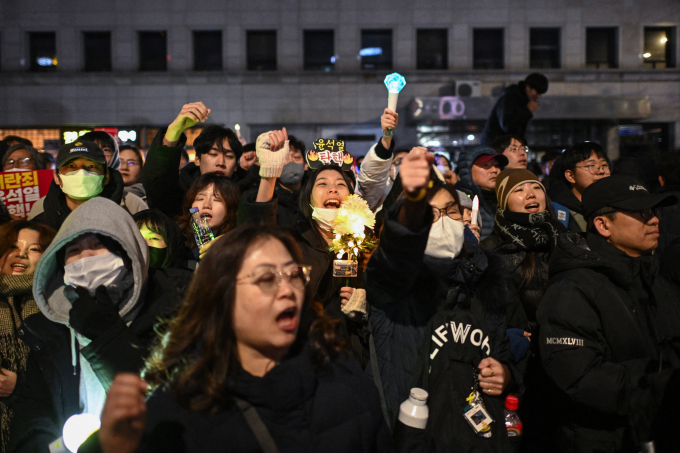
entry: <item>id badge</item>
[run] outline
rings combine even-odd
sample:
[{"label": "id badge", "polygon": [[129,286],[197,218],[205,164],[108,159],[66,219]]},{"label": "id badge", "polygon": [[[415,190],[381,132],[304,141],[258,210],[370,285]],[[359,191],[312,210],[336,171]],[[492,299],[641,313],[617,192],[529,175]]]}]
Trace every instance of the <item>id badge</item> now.
[{"label": "id badge", "polygon": [[491,437],[491,429],[490,424],[494,421],[481,403],[475,403],[469,406],[468,406],[463,409],[463,414],[466,419],[475,432],[480,436],[485,437]]}]

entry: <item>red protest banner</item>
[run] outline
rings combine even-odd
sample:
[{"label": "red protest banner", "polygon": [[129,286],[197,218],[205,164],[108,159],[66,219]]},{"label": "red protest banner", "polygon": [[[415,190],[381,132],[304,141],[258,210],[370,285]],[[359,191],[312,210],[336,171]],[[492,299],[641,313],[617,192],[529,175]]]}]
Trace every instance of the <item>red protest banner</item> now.
[{"label": "red protest banner", "polygon": [[47,194],[50,185],[53,180],[53,170],[33,170],[28,171],[0,172],[0,204],[4,205],[4,209],[9,212],[12,219],[26,219],[34,203]]}]

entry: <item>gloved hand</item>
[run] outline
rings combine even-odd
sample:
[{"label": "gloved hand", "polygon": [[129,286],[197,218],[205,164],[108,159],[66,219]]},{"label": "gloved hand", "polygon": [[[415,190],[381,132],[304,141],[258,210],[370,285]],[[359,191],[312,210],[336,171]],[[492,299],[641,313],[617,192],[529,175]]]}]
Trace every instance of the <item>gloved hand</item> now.
[{"label": "gloved hand", "polygon": [[260,165],[260,176],[264,178],[276,178],[280,177],[283,167],[288,160],[289,156],[289,142],[285,127],[280,131],[272,131],[265,133],[259,135],[256,141],[256,152]]},{"label": "gloved hand", "polygon": [[94,296],[91,296],[86,288],[78,287],[75,288],[78,298],[72,303],[72,307],[69,312],[69,324],[76,332],[91,340],[95,339],[104,332],[110,328],[121,319],[117,309],[107,292],[106,288],[102,285],[97,288]]},{"label": "gloved hand", "polygon": [[520,362],[525,356],[528,350],[530,345],[530,341],[527,335],[532,335],[526,332],[522,329],[514,328],[506,329],[506,333],[510,341],[511,352],[514,358],[515,363]]}]

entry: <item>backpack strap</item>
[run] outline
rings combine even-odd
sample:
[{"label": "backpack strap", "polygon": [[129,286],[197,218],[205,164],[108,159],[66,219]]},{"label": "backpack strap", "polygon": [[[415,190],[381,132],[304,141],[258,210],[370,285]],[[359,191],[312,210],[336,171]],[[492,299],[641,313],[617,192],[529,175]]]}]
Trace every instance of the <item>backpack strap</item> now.
[{"label": "backpack strap", "polygon": [[563,224],[565,228],[568,228],[570,213],[569,209],[562,205],[553,201],[552,204],[558,221]]},{"label": "backpack strap", "polygon": [[270,433],[254,407],[248,402],[237,397],[233,397],[236,403],[257,440],[264,453],[279,453],[278,448]]}]

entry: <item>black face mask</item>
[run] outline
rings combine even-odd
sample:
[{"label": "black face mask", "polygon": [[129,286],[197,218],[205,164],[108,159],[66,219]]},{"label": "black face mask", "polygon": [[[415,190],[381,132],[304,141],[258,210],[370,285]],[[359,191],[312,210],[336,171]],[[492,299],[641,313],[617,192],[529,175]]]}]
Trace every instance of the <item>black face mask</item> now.
[{"label": "black face mask", "polygon": [[149,268],[162,268],[166,258],[167,254],[167,248],[158,248],[149,246]]}]

